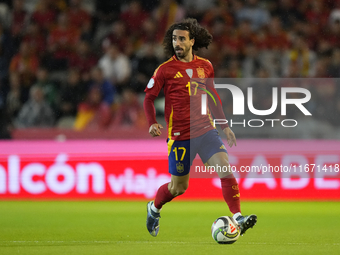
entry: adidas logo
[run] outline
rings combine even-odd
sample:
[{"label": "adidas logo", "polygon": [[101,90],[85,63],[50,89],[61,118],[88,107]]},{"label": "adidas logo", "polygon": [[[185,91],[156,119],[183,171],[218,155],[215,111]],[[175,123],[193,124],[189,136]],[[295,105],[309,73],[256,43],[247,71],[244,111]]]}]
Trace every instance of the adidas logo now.
[{"label": "adidas logo", "polygon": [[221,145],[219,149],[225,149],[226,150],[225,146],[223,145]]},{"label": "adidas logo", "polygon": [[174,78],[180,78],[184,76],[178,71],[176,75],[175,74]]}]

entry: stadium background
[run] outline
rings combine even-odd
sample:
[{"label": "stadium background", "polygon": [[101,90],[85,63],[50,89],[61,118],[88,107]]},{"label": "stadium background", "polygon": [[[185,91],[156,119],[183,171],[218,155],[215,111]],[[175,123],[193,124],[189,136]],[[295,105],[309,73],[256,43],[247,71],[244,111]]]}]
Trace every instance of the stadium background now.
[{"label": "stadium background", "polygon": [[[168,0],[114,1],[68,0],[14,0],[0,2],[0,83],[0,137],[5,140],[0,143],[0,203],[3,208],[1,225],[4,230],[0,244],[0,250],[14,245],[14,240],[34,242],[34,236],[18,234],[12,227],[31,222],[35,214],[44,219],[46,213],[58,219],[52,210],[60,211],[60,215],[68,215],[70,205],[55,201],[44,204],[29,203],[33,200],[110,200],[113,204],[99,203],[124,223],[122,214],[136,212],[144,215],[144,201],[153,197],[159,184],[166,182],[170,177],[167,172],[166,131],[160,138],[150,139],[142,107],[144,88],[156,67],[165,60],[160,42],[168,25],[185,17],[194,17],[212,33],[214,40],[209,49],[200,50],[199,55],[211,60],[217,78],[322,78],[324,82],[314,87],[310,110],[313,116],[312,120],[298,119],[303,129],[298,132],[270,132],[266,129],[234,129],[239,145],[229,151],[231,163],[235,165],[302,164],[332,165],[340,163],[339,140],[340,136],[340,87],[337,79],[340,75],[340,1],[303,0],[298,2],[290,0],[271,1],[241,0],[220,1]],[[326,215],[333,218],[339,208],[340,190],[339,172],[331,171],[329,166],[326,171],[310,173],[302,172],[289,176],[267,174],[239,180],[245,209],[255,208],[269,218],[269,223],[275,225],[275,216],[290,206],[297,210],[286,214],[298,219],[284,227],[292,227],[302,219],[294,212],[309,212],[300,236],[310,232],[309,220]],[[190,189],[179,200],[199,200],[198,205],[193,202],[192,208],[213,206],[222,215],[220,205],[203,201],[222,200],[220,187],[214,178],[198,175],[190,181]],[[271,104],[271,87],[259,83],[255,105],[266,110]],[[43,245],[63,245],[63,232],[53,223],[52,229],[58,233],[57,237],[36,233]],[[73,202],[79,215],[104,216],[97,211],[98,204]],[[131,234],[131,242],[124,239],[119,251],[124,252],[133,240],[142,245],[144,241],[142,226],[138,236]],[[160,96],[155,103],[158,121],[165,125],[162,109],[165,100]],[[82,237],[71,233],[69,245],[82,244]],[[337,242],[328,246],[314,247],[316,252],[339,247]],[[319,201],[315,203],[283,204],[277,201]],[[231,115],[233,103],[229,102],[223,106],[227,116]],[[332,228],[325,228],[323,234],[327,237],[339,225],[333,222]],[[262,201],[266,208],[278,208],[262,212],[261,206],[247,201]],[[216,217],[208,211],[200,209],[199,217]],[[124,204],[121,200],[143,200],[132,205]],[[195,214],[190,205],[179,202],[180,206]],[[174,246],[182,246],[182,239],[175,239]],[[121,236],[115,232],[113,240],[121,240]],[[47,230],[51,225],[38,225]],[[251,235],[248,243],[257,240]],[[283,243],[281,251],[289,250]],[[265,234],[265,239],[276,243]],[[316,241],[310,238],[304,244]],[[333,202],[323,204],[324,199]],[[276,235],[283,240],[287,237]]]},{"label": "stadium background", "polygon": [[[160,138],[150,139],[142,106],[145,86],[157,66],[165,60],[161,44],[164,32],[169,24],[188,16],[197,18],[200,23],[208,28],[214,38],[213,44],[198,54],[211,60],[217,78],[253,79],[254,95],[254,105],[259,109],[268,109],[271,103],[272,86],[266,81],[272,78],[306,79],[311,77],[318,81],[314,86],[306,87],[312,90],[312,98],[307,107],[313,118],[302,118],[297,108],[290,110],[287,118],[298,118],[300,126],[292,131],[282,128],[235,128],[237,137],[242,145],[229,151],[232,163],[238,167],[244,165],[317,164],[339,164],[338,142],[339,137],[340,89],[338,82],[340,71],[340,1],[302,1],[297,4],[290,0],[274,1],[141,1],[28,1],[17,0],[0,3],[2,32],[1,49],[1,138],[8,139],[1,147],[2,162],[0,171],[1,179],[0,197],[45,197],[49,194],[63,194],[60,190],[53,193],[46,183],[49,176],[62,186],[70,183],[64,194],[84,198],[88,197],[88,193],[82,194],[72,183],[79,181],[76,164],[88,164],[86,174],[82,177],[89,192],[95,194],[95,182],[99,178],[104,178],[99,193],[111,198],[143,198],[144,191],[133,192],[129,190],[128,179],[140,174],[149,181],[148,172],[151,168],[158,175],[168,175],[166,167],[165,131]],[[297,173],[285,178],[310,178],[311,182],[294,181],[284,187],[267,182],[271,175],[255,176],[258,183],[249,186],[251,196],[244,194],[245,198],[268,198],[282,197],[291,198],[291,194],[280,189],[305,191],[294,195],[300,198],[339,198],[340,180],[329,180],[318,186],[313,184],[315,180],[339,177],[328,169],[318,176],[313,173]],[[165,126],[163,113],[164,99],[161,94],[156,102],[157,120]],[[221,94],[227,118],[232,116],[232,99]],[[100,177],[93,177],[97,170],[91,168],[91,162],[98,164],[107,172]],[[115,187],[109,190],[110,184],[105,174],[113,172]],[[217,189],[209,179],[205,179],[208,191]],[[31,181],[22,187],[22,172]],[[91,147],[84,155],[76,151],[83,147]],[[28,166],[33,163],[43,164],[40,170]],[[201,196],[193,187],[192,193],[196,199]],[[255,143],[248,139],[265,139]],[[54,174],[48,174],[50,168],[55,169]],[[141,190],[149,186],[142,182]],[[33,191],[27,193],[27,184]],[[247,85],[240,88],[246,93]],[[280,86],[293,86],[287,82]],[[59,155],[64,161],[58,164]],[[131,177],[128,169],[134,171]],[[108,158],[112,161],[106,166]]]}]

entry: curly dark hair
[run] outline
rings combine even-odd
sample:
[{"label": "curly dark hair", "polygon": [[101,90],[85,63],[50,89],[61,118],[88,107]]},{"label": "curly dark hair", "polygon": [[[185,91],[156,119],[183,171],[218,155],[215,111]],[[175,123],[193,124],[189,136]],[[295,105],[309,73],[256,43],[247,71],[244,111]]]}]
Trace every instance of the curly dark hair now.
[{"label": "curly dark hair", "polygon": [[207,48],[212,41],[212,36],[208,31],[207,29],[203,27],[198,23],[196,19],[192,18],[187,18],[180,22],[172,24],[166,32],[166,33],[164,37],[163,43],[165,54],[169,57],[173,56],[175,53],[172,42],[173,31],[176,29],[181,30],[185,30],[189,32],[189,38],[191,39],[195,38],[195,42],[193,46],[193,50],[196,51],[199,49],[204,47]]}]

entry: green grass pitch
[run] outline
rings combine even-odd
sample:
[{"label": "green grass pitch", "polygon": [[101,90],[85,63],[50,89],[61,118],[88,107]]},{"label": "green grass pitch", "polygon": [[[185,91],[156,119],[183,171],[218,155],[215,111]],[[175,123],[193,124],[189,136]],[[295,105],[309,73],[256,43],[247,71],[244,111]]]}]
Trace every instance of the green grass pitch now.
[{"label": "green grass pitch", "polygon": [[210,228],[213,221],[220,216],[230,215],[225,202],[200,202],[174,201],[164,206],[161,216],[159,236],[155,238],[149,235],[145,227],[146,213],[146,202],[85,201],[0,201],[0,255],[27,254],[75,254],[79,255],[88,254],[180,254],[186,255],[197,254],[258,254],[262,255],[267,254],[283,255],[292,254],[340,254],[340,202],[242,202],[243,213],[254,213],[258,215],[258,223],[235,243],[231,245],[220,245],[214,242],[210,233]]}]

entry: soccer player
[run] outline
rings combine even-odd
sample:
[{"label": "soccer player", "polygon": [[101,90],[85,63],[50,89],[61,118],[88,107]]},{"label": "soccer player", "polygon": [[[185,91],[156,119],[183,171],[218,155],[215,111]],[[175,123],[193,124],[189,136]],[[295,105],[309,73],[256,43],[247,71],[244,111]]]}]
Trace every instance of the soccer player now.
[{"label": "soccer player", "polygon": [[[147,229],[152,236],[157,236],[159,231],[159,225],[160,211],[163,205],[185,192],[188,187],[190,167],[197,152],[205,165],[219,166],[223,169],[230,169],[227,151],[217,131],[212,123],[210,113],[204,115],[191,113],[189,108],[201,110],[201,94],[208,90],[212,94],[217,95],[215,88],[208,84],[214,76],[212,64],[207,60],[192,53],[202,47],[208,47],[212,40],[211,34],[204,28],[199,25],[195,19],[188,18],[181,22],[173,24],[166,32],[163,43],[165,51],[171,58],[162,64],[156,69],[145,90],[144,110],[150,127],[148,132],[154,137],[159,136],[163,127],[157,123],[155,115],[154,101],[163,87],[165,97],[165,116],[168,132],[168,150],[169,172],[171,176],[171,182],[163,185],[158,189],[155,199],[147,204]],[[223,196],[234,218],[240,226],[242,235],[257,223],[257,215],[242,216],[240,206],[240,195],[237,181],[231,172],[218,172],[221,183]],[[232,130],[226,124],[220,126],[227,138],[227,142],[230,147],[236,144],[236,139]],[[209,104],[212,113],[216,119],[226,119],[221,104]],[[198,79],[198,82],[191,82],[191,79]],[[195,96],[200,100],[191,100]]]}]

